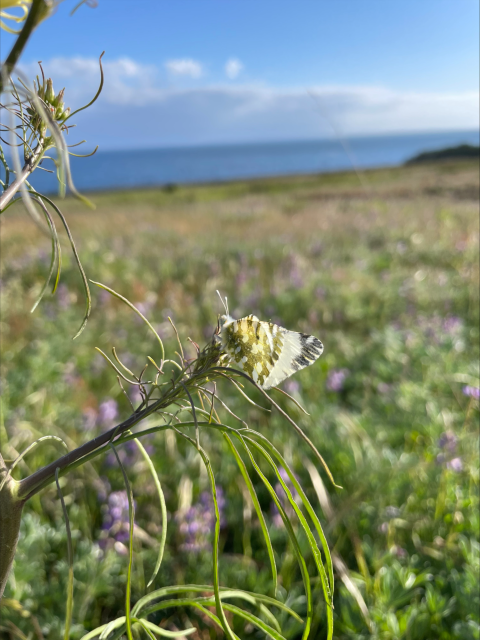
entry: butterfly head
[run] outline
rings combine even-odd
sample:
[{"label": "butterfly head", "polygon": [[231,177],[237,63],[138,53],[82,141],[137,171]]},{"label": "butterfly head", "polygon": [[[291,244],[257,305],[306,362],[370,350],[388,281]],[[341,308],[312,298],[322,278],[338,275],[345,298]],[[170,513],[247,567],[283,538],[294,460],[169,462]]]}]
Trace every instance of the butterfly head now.
[{"label": "butterfly head", "polygon": [[234,318],[228,314],[224,314],[219,317],[219,324],[220,330],[234,322]]}]

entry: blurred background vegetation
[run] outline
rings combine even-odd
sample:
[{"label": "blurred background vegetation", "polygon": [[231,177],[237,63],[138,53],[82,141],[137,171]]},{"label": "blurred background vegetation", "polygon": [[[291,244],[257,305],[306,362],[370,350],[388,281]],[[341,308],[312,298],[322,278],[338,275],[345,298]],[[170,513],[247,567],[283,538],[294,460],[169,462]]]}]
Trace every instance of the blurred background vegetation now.
[{"label": "blurred background vegetation", "polygon": [[[479,594],[478,427],[479,393],[478,161],[458,161],[363,172],[361,184],[354,173],[250,181],[225,184],[95,193],[96,212],[69,198],[63,206],[88,275],[128,297],[148,317],[173,353],[177,345],[167,316],[171,316],[185,341],[188,335],[202,346],[211,338],[221,308],[215,289],[228,296],[232,316],[252,314],[319,337],[325,345],[323,358],[282,385],[311,413],[308,418],[283,397],[279,399],[318,447],[342,490],[334,488],[285,420],[242,403],[226,381],[221,392],[235,412],[271,439],[294,469],[322,521],[336,563],[335,637],[345,639],[474,639],[479,637]],[[11,460],[31,442],[46,433],[60,435],[72,449],[131,413],[112,373],[94,347],[109,351],[113,345],[128,367],[142,368],[146,354],[156,358],[158,346],[132,312],[104,291],[94,291],[93,314],[82,336],[71,342],[83,314],[83,295],[78,272],[67,249],[64,253],[64,271],[56,296],[46,298],[32,316],[30,311],[49,268],[50,242],[19,209],[1,221],[1,330],[2,408],[0,430],[3,456]],[[75,548],[75,594],[73,639],[123,612],[127,562],[128,508],[121,472],[110,454],[60,480],[70,516]],[[0,609],[4,638],[60,638],[64,617],[67,574],[65,523],[54,485],[27,503],[15,566]],[[196,455],[168,431],[144,441],[164,486],[169,517],[166,555],[154,587],[178,583],[211,584],[212,515],[207,476]],[[220,574],[222,584],[273,595],[268,557],[254,512],[223,438],[202,432],[221,491],[222,520]],[[155,562],[161,527],[160,513],[145,463],[134,447],[125,446],[119,451],[132,483],[136,505],[133,600],[142,595]],[[255,484],[269,527],[279,566],[279,597],[303,615],[305,604],[300,574],[279,517],[262,483]],[[194,639],[220,638],[222,634],[200,615],[187,610],[159,612],[156,621],[182,628],[187,620],[199,629]],[[19,479],[60,455],[51,441],[29,453],[14,473]],[[323,600],[316,592],[313,638],[325,637]],[[301,624],[281,620],[288,639],[301,638]],[[246,626],[241,639],[260,637],[258,630]],[[303,539],[305,558],[313,576],[314,562]],[[225,422],[235,427],[234,419],[218,409]]]}]

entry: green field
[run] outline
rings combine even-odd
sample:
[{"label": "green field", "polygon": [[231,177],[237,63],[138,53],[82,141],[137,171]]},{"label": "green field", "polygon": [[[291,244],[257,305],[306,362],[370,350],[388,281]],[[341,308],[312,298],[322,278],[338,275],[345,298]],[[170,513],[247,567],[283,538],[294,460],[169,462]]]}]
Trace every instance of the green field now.
[{"label": "green field", "polygon": [[[479,638],[479,470],[478,447],[479,387],[478,161],[458,162],[349,173],[93,194],[94,212],[72,198],[61,203],[88,276],[115,289],[138,306],[155,326],[172,358],[178,347],[168,316],[175,321],[188,358],[195,355],[187,336],[202,346],[211,339],[221,308],[216,289],[228,297],[231,314],[238,318],[252,313],[292,329],[320,337],[326,349],[318,362],[283,383],[283,388],[306,407],[308,417],[277,391],[275,397],[313,440],[342,489],[336,489],[291,426],[278,412],[267,413],[247,403],[226,380],[218,382],[220,394],[235,414],[269,438],[293,468],[322,522],[334,558],[335,580],[335,639],[475,640]],[[95,347],[110,354],[113,345],[128,368],[140,372],[149,357],[159,358],[158,345],[136,315],[118,300],[92,285],[93,310],[85,332],[73,341],[85,309],[81,283],[67,241],[63,246],[63,271],[59,289],[30,314],[49,268],[50,242],[18,206],[8,210],[1,220],[1,334],[2,408],[0,434],[3,455],[9,462],[41,435],[55,434],[73,448],[130,415],[129,405],[113,373]],[[73,639],[123,613],[127,563],[128,513],[122,475],[112,454],[106,454],[60,480],[74,537],[75,575]],[[65,524],[55,484],[27,503],[15,567],[0,608],[0,638],[62,638],[68,569]],[[211,584],[212,507],[207,476],[197,454],[170,431],[143,440],[163,484],[169,517],[165,555],[155,588],[175,584]],[[208,451],[222,496],[220,579],[224,586],[275,595],[267,552],[257,520],[233,458],[221,435],[201,430],[202,445]],[[132,602],[142,596],[154,567],[162,520],[150,474],[136,448],[126,444],[119,452],[133,487],[136,515]],[[303,617],[306,599],[293,551],[269,494],[251,471],[275,551],[278,570],[277,596]],[[203,613],[187,608],[160,610],[152,620],[170,630],[196,626],[195,640],[224,637]],[[45,441],[29,453],[12,474],[19,480],[64,452],[54,441]],[[318,579],[313,579],[315,611],[311,639],[326,638],[325,606]],[[230,621],[241,640],[266,636],[231,613]],[[303,625],[276,612],[285,638],[301,639]],[[306,542],[299,536],[309,573],[315,575],[314,562]],[[218,405],[219,416],[233,428],[241,424]],[[266,407],[266,401],[253,389],[251,398]]]}]

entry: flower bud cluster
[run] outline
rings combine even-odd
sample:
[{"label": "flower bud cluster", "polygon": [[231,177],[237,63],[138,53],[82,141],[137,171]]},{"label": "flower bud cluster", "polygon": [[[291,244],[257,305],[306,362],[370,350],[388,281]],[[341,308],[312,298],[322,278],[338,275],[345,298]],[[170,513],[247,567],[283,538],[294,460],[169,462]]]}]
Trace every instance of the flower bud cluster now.
[{"label": "flower bud cluster", "polygon": [[[50,113],[52,118],[58,125],[61,130],[70,113],[70,108],[65,108],[64,97],[65,88],[61,89],[57,95],[55,95],[52,79],[49,78],[41,83],[37,75],[37,84],[34,84],[36,94],[45,109]],[[26,110],[30,118],[30,125],[33,131],[37,133],[43,138],[45,137],[48,124],[32,98],[29,105]]]}]

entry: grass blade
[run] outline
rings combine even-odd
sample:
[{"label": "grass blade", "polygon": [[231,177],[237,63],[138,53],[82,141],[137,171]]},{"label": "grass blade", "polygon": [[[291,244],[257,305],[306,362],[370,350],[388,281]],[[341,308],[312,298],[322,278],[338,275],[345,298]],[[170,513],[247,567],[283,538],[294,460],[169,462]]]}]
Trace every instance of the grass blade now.
[{"label": "grass blade", "polygon": [[294,549],[301,572],[306,594],[307,604],[307,613],[304,631],[302,636],[302,640],[306,640],[309,635],[313,614],[313,609],[310,579],[308,573],[305,561],[303,557],[291,523],[275,491],[268,480],[265,476],[256,462],[247,444],[241,434],[236,433],[235,435],[243,445],[253,465],[271,496],[281,516]]},{"label": "grass blade", "polygon": [[154,481],[159,499],[162,517],[162,528],[159,551],[158,552],[156,564],[152,575],[147,585],[148,588],[153,582],[159,571],[163,557],[166,540],[167,528],[167,512],[164,494],[161,485],[158,475],[151,459],[144,447],[138,438],[135,438],[135,442],[148,466]]},{"label": "grass blade", "polygon": [[127,578],[125,604],[125,621],[128,640],[133,640],[131,624],[131,613],[130,609],[131,595],[131,581],[133,558],[133,542],[134,520],[134,510],[133,495],[127,475],[114,445],[110,442],[110,446],[114,453],[123,475],[129,506],[129,559],[127,573]]},{"label": "grass blade", "polygon": [[263,535],[266,544],[272,571],[272,575],[275,593],[277,588],[277,571],[273,548],[271,542],[267,526],[254,487],[242,458],[235,447],[230,437],[224,432],[224,436],[234,456],[251,497],[257,516],[259,520]]},{"label": "grass blade", "polygon": [[147,632],[152,631],[163,637],[172,638],[176,638],[190,635],[198,630],[194,627],[183,630],[175,631],[171,631],[163,629],[151,622],[142,618],[141,619],[135,618],[134,621],[142,625]]},{"label": "grass blade", "polygon": [[[220,587],[220,596],[222,599],[227,598],[238,598],[246,600],[254,604],[259,603],[280,608],[300,622],[303,622],[302,618],[293,610],[283,603],[271,597],[256,593],[239,590],[231,589],[224,587]],[[136,615],[147,605],[153,600],[178,593],[187,593],[191,592],[198,593],[203,593],[207,591],[215,591],[212,585],[189,585],[178,585],[161,588],[150,593],[141,598],[136,604],[132,610],[132,615]],[[152,611],[148,610],[144,614],[145,616]]]},{"label": "grass blade", "polygon": [[66,608],[65,623],[64,640],[69,640],[73,609],[73,577],[73,549],[69,518],[62,492],[59,484],[58,467],[55,472],[55,477],[58,494],[60,499],[65,520],[67,536],[67,554],[69,570],[68,575],[67,597]]},{"label": "grass blade", "polygon": [[245,436],[245,440],[249,442],[263,457],[274,471],[286,494],[290,504],[294,510],[307,537],[321,581],[327,607],[328,634],[327,639],[331,640],[333,633],[333,596],[325,570],[321,556],[321,554],[314,536],[303,514],[296,503],[290,491],[273,460],[265,449],[253,440]]},{"label": "grass blade", "polygon": [[83,332],[91,312],[91,296],[87,278],[79,257],[72,235],[65,218],[60,210],[54,202],[46,196],[39,194],[32,190],[30,193],[47,201],[54,209],[61,220],[68,236],[74,257],[81,276],[86,298],[86,309],[82,323],[79,329],[73,339],[75,339]]},{"label": "grass blade", "polygon": [[301,485],[288,465],[283,457],[270,441],[261,434],[250,430],[248,435],[260,439],[265,447],[274,455],[286,471],[290,479],[301,499],[309,515],[313,522],[321,542],[326,561],[331,593],[333,600],[334,587],[333,566],[330,552],[323,530],[321,523],[305,493]]},{"label": "grass blade", "polygon": [[114,296],[121,300],[134,311],[139,315],[153,333],[157,339],[160,345],[162,356],[162,360],[166,359],[165,358],[165,352],[163,343],[160,337],[157,332],[145,316],[127,299],[112,289],[105,285],[95,281],[89,280],[94,284],[110,293]]}]

